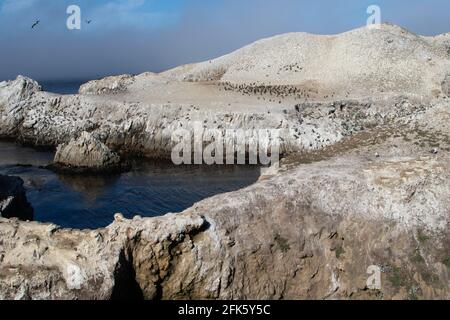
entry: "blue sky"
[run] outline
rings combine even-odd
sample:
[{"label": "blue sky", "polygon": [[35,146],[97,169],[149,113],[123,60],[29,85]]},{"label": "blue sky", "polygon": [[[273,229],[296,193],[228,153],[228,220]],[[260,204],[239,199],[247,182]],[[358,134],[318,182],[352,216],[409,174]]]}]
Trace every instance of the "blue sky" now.
[{"label": "blue sky", "polygon": [[[18,74],[23,74],[39,80],[60,79],[90,79],[113,74],[163,70],[181,64],[209,59],[229,52],[261,38],[287,32],[302,31],[325,34],[342,32],[364,25],[367,18],[366,9],[371,3],[381,6],[383,21],[401,25],[416,33],[431,35],[450,31],[450,1],[446,0],[277,0],[59,0],[0,0],[0,80],[13,78]],[[83,23],[81,30],[67,30],[66,25],[66,7],[72,4],[80,5]],[[40,23],[33,31],[30,26],[39,18]],[[85,20],[93,20],[88,25]]]}]

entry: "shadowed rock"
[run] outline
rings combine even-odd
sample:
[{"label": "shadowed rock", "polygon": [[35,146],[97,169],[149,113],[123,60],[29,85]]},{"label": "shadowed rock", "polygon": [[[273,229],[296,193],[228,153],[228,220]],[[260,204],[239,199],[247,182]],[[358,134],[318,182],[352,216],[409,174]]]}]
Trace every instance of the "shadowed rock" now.
[{"label": "shadowed rock", "polygon": [[121,160],[119,156],[108,148],[107,146],[98,140],[91,134],[87,132],[83,132],[78,139],[71,140],[69,143],[58,146],[54,159],[54,163],[48,167],[56,171],[71,172],[88,172],[97,173],[119,171],[123,168],[121,164]]},{"label": "shadowed rock", "polygon": [[0,217],[9,218],[13,217],[18,218],[22,220],[33,220],[33,209],[27,200],[23,180],[17,177],[12,177],[8,176],[0,175]]}]

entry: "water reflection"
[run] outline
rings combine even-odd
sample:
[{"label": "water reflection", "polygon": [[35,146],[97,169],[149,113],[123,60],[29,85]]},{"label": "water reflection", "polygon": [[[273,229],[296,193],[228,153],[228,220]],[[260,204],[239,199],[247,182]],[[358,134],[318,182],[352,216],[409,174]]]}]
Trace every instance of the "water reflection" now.
[{"label": "water reflection", "polygon": [[0,166],[11,165],[16,165],[25,166],[29,165],[38,166],[45,166],[51,163],[54,157],[54,153],[46,151],[40,151],[27,147],[20,146],[14,143],[10,142],[0,141]]},{"label": "water reflection", "polygon": [[107,191],[107,187],[116,183],[119,178],[120,180],[120,175],[113,175],[109,176],[105,175],[95,176],[86,176],[64,175],[58,175],[59,180],[65,185],[69,187],[74,191],[80,193],[83,197],[86,206],[93,206],[96,200],[102,196]]},{"label": "water reflection", "polygon": [[[123,174],[103,176],[82,176],[60,175],[38,167],[50,164],[54,154],[47,152],[39,152],[32,149],[20,147],[10,143],[0,142],[0,174],[5,174],[19,176],[24,180],[27,191],[27,197],[35,210],[35,220],[55,223],[64,227],[79,228],[93,228],[104,227],[112,222],[114,213],[120,212],[130,219],[135,215],[148,216],[157,216],[172,212],[179,212],[191,206],[196,202],[217,194],[236,190],[251,184],[258,179],[260,171],[258,167],[237,166],[184,166],[178,167],[166,163],[154,162],[134,162],[131,171]],[[34,166],[16,166],[17,163],[30,164]]]}]

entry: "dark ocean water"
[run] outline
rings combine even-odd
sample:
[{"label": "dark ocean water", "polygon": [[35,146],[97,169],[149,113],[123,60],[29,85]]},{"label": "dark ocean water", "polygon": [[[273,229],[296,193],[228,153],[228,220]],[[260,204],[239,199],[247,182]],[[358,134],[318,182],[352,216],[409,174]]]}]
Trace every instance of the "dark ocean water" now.
[{"label": "dark ocean water", "polygon": [[39,83],[43,88],[44,91],[61,94],[74,94],[78,93],[79,87],[83,84],[89,81],[87,80],[74,80],[70,81],[68,80],[66,81],[39,81]]},{"label": "dark ocean water", "polygon": [[237,190],[253,183],[258,179],[260,172],[259,167],[241,166],[185,166],[181,167],[153,162],[135,163],[131,172],[121,174],[104,176],[74,176],[60,175],[38,167],[47,165],[53,158],[53,153],[37,151],[33,149],[21,147],[9,142],[0,142],[0,174],[19,176],[24,180],[28,199],[35,211],[34,220],[45,222],[52,222],[61,226],[71,228],[92,229],[107,226],[113,221],[114,214],[119,212],[129,219],[137,215],[148,217],[163,215],[170,212],[179,212],[190,207],[195,203],[211,196],[222,193]]}]

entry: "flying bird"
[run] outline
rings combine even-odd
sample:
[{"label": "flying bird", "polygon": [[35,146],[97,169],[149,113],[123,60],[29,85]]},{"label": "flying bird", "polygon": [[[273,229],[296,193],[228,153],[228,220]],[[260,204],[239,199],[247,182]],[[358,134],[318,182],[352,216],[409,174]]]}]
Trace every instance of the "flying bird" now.
[{"label": "flying bird", "polygon": [[34,29],[40,22],[40,20],[37,20],[31,27],[31,29]]},{"label": "flying bird", "polygon": [[91,20],[86,20],[86,23],[89,24],[93,21]]}]

